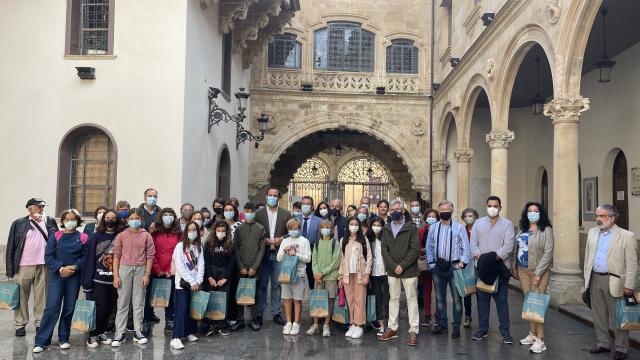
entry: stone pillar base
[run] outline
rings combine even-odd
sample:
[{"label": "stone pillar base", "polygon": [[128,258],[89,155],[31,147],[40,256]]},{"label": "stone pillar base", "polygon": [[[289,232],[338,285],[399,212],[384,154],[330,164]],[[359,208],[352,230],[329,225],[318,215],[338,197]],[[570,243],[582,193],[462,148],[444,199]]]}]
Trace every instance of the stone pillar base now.
[{"label": "stone pillar base", "polygon": [[551,270],[551,278],[546,292],[551,296],[551,305],[556,306],[566,304],[583,304],[582,299],[582,294],[584,290],[584,284],[583,273],[578,267],[564,267],[562,268],[554,266]]}]

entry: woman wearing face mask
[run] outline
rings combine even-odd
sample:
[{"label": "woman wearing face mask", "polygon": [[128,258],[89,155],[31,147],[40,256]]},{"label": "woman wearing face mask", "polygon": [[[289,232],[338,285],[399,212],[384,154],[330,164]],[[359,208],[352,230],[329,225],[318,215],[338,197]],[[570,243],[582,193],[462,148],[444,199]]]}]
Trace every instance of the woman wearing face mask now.
[{"label": "woman wearing face mask", "polygon": [[389,202],[385,199],[381,200],[377,203],[378,216],[386,223],[389,221],[388,216],[389,216],[388,212],[389,208]]},{"label": "woman wearing face mask", "polygon": [[186,228],[186,224],[190,221],[191,216],[194,211],[194,207],[193,205],[189,203],[184,203],[180,208],[180,216],[181,214],[179,221],[181,230],[182,232]]},{"label": "woman wearing face mask", "polygon": [[358,210],[357,218],[361,225],[362,233],[366,236],[369,229],[369,212],[368,207],[361,206]]},{"label": "woman wearing face mask", "polygon": [[355,218],[357,214],[357,207],[354,205],[349,205],[347,208],[346,213],[346,217],[349,218],[353,217]]},{"label": "woman wearing face mask", "polygon": [[[420,325],[423,327],[429,327],[433,324],[436,328],[438,315],[437,308],[434,315],[432,318],[431,304],[433,285],[433,278],[428,266],[426,266],[426,270],[421,271],[420,275],[422,280],[422,293],[424,317]],[[439,221],[440,219],[438,211],[433,209],[428,209],[425,213],[425,225],[419,229],[419,238],[421,242],[420,255],[420,261],[426,261],[426,249],[425,249],[428,232],[429,227]]]},{"label": "woman wearing face mask", "polygon": [[[528,202],[523,209],[519,225],[519,231],[516,237],[513,263],[516,268],[513,274],[516,279],[520,280],[522,290],[525,295],[530,291],[545,294],[550,276],[550,271],[553,261],[554,239],[552,227],[546,212],[540,203]],[[534,353],[540,353],[546,350],[546,346],[544,342],[544,324],[529,321],[530,331],[528,336],[520,340],[521,345],[532,345],[530,351]]]},{"label": "woman wearing face mask", "polygon": [[329,204],[325,202],[320,202],[316,208],[315,213],[314,211],[315,216],[316,216],[324,220],[329,218],[329,214],[330,212],[329,208]]},{"label": "woman wearing face mask", "polygon": [[116,306],[117,292],[113,285],[113,251],[116,235],[123,230],[124,226],[119,219],[115,210],[106,210],[96,228],[93,238],[89,240],[87,252],[82,273],[82,287],[88,299],[95,301],[96,309],[96,328],[90,332],[87,342],[87,347],[94,348],[100,344],[107,345],[111,344],[111,339],[107,336],[106,331],[112,310]]},{"label": "woman wearing face mask", "polygon": [[200,211],[202,213],[204,221],[202,225],[208,229],[210,229],[212,224],[211,220],[212,216],[210,211],[209,211],[207,207],[202,207]]},{"label": "woman wearing face mask", "polygon": [[43,316],[35,337],[33,352],[37,353],[41,352],[50,345],[55,326],[59,318],[58,335],[61,350],[70,348],[69,338],[72,318],[81,283],[81,269],[84,262],[87,248],[88,236],[77,231],[77,227],[83,222],[78,211],[73,209],[63,211],[61,221],[64,229],[55,233],[48,237],[45,253],[45,264],[51,272],[47,286],[47,299]]},{"label": "woman wearing face mask", "polygon": [[[468,208],[462,211],[461,218],[464,222],[468,237],[470,239],[471,230],[475,221],[479,218],[479,214],[474,208]],[[472,294],[463,299],[463,302],[465,314],[464,328],[471,328],[472,318]]]},{"label": "woman wearing face mask", "polygon": [[[156,230],[152,235],[155,251],[154,260],[152,268],[152,277],[157,278],[174,279],[174,274],[171,273],[171,268],[173,253],[175,246],[179,243],[181,232],[177,216],[175,212],[172,208],[162,208],[159,213],[155,225]],[[174,309],[173,291],[170,296],[168,306],[164,308],[165,316],[165,331],[170,331],[173,329]],[[145,326],[150,326],[153,313],[153,308],[149,306],[150,298],[150,294],[148,291],[145,309]]]},{"label": "woman wearing face mask", "polygon": [[115,335],[111,344],[114,348],[121,346],[125,341],[125,331],[129,309],[129,303],[133,305],[134,334],[133,341],[141,344],[147,344],[147,338],[141,333],[144,313],[145,293],[150,281],[151,272],[155,254],[155,247],[152,237],[142,226],[142,217],[135,208],[130,211],[127,218],[128,228],[116,236],[114,248],[113,270],[114,276],[113,285],[118,290],[118,294]]},{"label": "woman wearing face mask", "polygon": [[[235,295],[240,277],[238,271],[232,271],[230,278],[230,282],[228,292],[227,306],[228,312],[227,317],[229,326],[232,326],[236,324],[238,316],[238,308]],[[229,202],[223,206],[223,213],[224,221],[228,224],[231,236],[227,240],[233,243],[235,232],[238,226],[242,224],[240,221],[240,215],[237,208],[234,203]]]},{"label": "woman wearing face mask", "polygon": [[170,342],[170,346],[175,349],[184,349],[181,339],[186,338],[189,342],[193,342],[199,339],[195,335],[197,332],[197,322],[191,318],[190,314],[191,292],[200,290],[204,279],[204,270],[205,266],[199,226],[193,220],[186,224],[185,230],[181,234],[181,242],[176,245],[173,255],[173,263],[176,269],[175,280],[175,312],[173,333],[173,337]]},{"label": "woman wearing face mask", "polygon": [[225,200],[221,198],[215,198],[212,204],[213,216],[212,222],[213,221],[214,222],[220,220],[224,220],[223,213],[223,209],[225,205]]},{"label": "woman wearing face mask", "polygon": [[389,290],[387,278],[387,273],[384,264],[381,251],[382,247],[381,236],[384,225],[384,221],[380,218],[375,218],[372,222],[367,234],[367,238],[369,242],[372,253],[371,289],[376,299],[376,314],[378,325],[377,336],[382,336],[385,331],[385,326],[384,322],[388,316]]},{"label": "woman wearing face mask", "polygon": [[[233,245],[233,241],[229,224],[225,221],[217,221],[212,225],[212,230],[204,246],[205,278],[204,284],[207,291],[221,291],[229,294],[231,276],[235,266],[234,259],[235,255]],[[218,334],[224,336],[229,335],[222,330],[227,327],[225,320],[213,321],[207,319],[207,323],[212,324],[213,328],[208,328],[206,332],[207,336]]]},{"label": "woman wearing face mask", "polygon": [[191,215],[190,219],[188,220],[191,221],[196,222],[200,230],[200,238],[204,240],[208,238],[209,233],[209,229],[205,228],[204,225],[204,215],[199,211],[194,211]]},{"label": "woman wearing face mask", "polygon": [[89,241],[93,237],[95,230],[107,209],[106,207],[101,205],[96,208],[94,212],[94,218],[97,221],[89,223],[84,226],[83,233],[87,234],[89,237]]},{"label": "woman wearing face mask", "polygon": [[345,336],[348,338],[356,339],[361,337],[364,331],[363,327],[366,321],[366,296],[372,264],[372,253],[368,242],[362,233],[360,223],[356,218],[353,217],[348,220],[348,234],[341,241],[342,258],[340,263],[338,279],[339,279],[339,288],[344,288],[347,301],[351,325]]}]

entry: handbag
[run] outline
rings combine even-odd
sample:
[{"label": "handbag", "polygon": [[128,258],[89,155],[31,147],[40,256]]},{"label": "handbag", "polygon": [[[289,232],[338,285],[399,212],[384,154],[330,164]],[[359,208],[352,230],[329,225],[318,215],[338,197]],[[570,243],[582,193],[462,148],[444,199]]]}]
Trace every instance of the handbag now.
[{"label": "handbag", "polygon": [[209,298],[206,313],[206,317],[211,320],[223,320],[226,318],[227,304],[227,293],[223,291],[209,291]]},{"label": "handbag", "polygon": [[473,265],[469,264],[464,267],[465,268],[454,270],[453,274],[454,276],[454,283],[457,290],[459,294],[463,298],[477,292],[475,273]]},{"label": "handbag", "polygon": [[236,293],[236,301],[238,305],[245,305],[243,306],[255,305],[256,283],[256,278],[240,278],[239,281]]},{"label": "handbag", "polygon": [[587,307],[591,309],[590,290],[590,288],[586,288],[584,292],[582,294],[582,300],[587,306]]},{"label": "handbag", "polygon": [[282,263],[280,273],[278,277],[278,281],[282,284],[288,284],[297,282],[297,272],[298,256],[292,256],[286,255]]},{"label": "handbag", "polygon": [[333,312],[332,316],[332,320],[336,322],[341,324],[345,324],[345,325],[349,323],[349,316],[348,307],[346,303],[342,306],[340,306],[339,302],[334,302]]},{"label": "handbag", "polygon": [[624,298],[616,300],[616,309],[615,311],[616,325],[618,329],[627,331],[632,330],[640,330],[640,306],[636,305],[628,305]]},{"label": "handbag", "polygon": [[313,318],[325,318],[329,316],[328,290],[320,289],[311,290],[310,295],[309,301],[310,315]]},{"label": "handbag", "polygon": [[498,291],[499,277],[497,277],[493,284],[487,284],[482,281],[482,280],[478,279],[477,282],[476,286],[477,290],[484,291],[482,292],[493,294],[491,293],[495,293]]},{"label": "handbag", "polygon": [[96,307],[95,302],[90,300],[78,299],[76,302],[72,319],[72,329],[82,332],[89,332],[95,330],[96,324]]},{"label": "handbag", "polygon": [[521,316],[523,320],[526,320],[542,324],[544,323],[544,318],[550,303],[550,297],[549,295],[536,292],[530,291],[526,294]]},{"label": "handbag", "polygon": [[201,320],[203,319],[208,306],[210,294],[208,292],[200,291],[196,291],[191,293],[190,310],[190,315],[192,319],[197,320]]},{"label": "handbag", "polygon": [[13,310],[19,307],[20,301],[20,296],[19,285],[14,283],[9,283],[5,284],[0,284],[0,309],[8,309]]},{"label": "handbag", "polygon": [[151,294],[150,305],[153,307],[168,307],[170,299],[172,288],[173,282],[169,279],[157,278],[153,278],[151,285]]}]

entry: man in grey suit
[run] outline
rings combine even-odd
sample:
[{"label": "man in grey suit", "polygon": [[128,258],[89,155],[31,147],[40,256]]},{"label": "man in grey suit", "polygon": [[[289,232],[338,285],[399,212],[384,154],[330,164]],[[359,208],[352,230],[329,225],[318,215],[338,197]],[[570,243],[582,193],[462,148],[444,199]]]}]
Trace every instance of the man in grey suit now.
[{"label": "man in grey suit", "polygon": [[266,306],[266,301],[267,289],[271,283],[271,297],[270,295],[271,311],[274,322],[280,325],[284,325],[285,323],[281,315],[281,309],[280,286],[278,279],[280,271],[280,264],[276,258],[277,252],[283,237],[288,234],[286,224],[292,217],[291,213],[287,210],[278,206],[280,195],[279,189],[275,188],[270,188],[267,193],[266,202],[266,206],[257,210],[256,215],[256,222],[264,227],[267,235],[265,242],[266,247],[264,257],[260,267],[259,288],[257,302],[257,312],[256,321],[249,325],[255,330],[259,330],[262,324],[263,316]]},{"label": "man in grey suit", "polygon": [[615,223],[619,214],[616,208],[610,205],[601,205],[596,210],[596,227],[589,230],[585,252],[584,275],[585,285],[590,291],[590,298],[597,341],[597,345],[589,351],[593,354],[610,352],[609,325],[613,326],[615,338],[615,351],[613,359],[626,359],[629,346],[628,331],[618,330],[615,324],[615,313],[616,303],[620,298],[633,296],[633,289],[635,285],[638,265],[637,254],[637,244],[633,233],[619,227]]},{"label": "man in grey suit", "polygon": [[[296,218],[301,225],[301,230],[300,234],[309,241],[310,247],[312,249],[318,240],[319,234],[319,226],[322,219],[314,215],[314,201],[312,197],[308,196],[304,196],[301,200],[301,209],[302,215]],[[313,274],[311,262],[307,263],[306,271],[308,279],[308,282],[310,289],[314,289],[314,274]]]}]

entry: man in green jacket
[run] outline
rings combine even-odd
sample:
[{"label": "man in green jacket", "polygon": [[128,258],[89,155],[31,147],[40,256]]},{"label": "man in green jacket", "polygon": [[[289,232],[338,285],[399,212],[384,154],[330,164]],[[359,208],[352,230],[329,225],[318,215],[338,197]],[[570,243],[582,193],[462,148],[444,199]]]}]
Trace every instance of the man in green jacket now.
[{"label": "man in green jacket", "polygon": [[417,262],[420,252],[420,246],[417,228],[406,213],[403,202],[399,200],[393,200],[390,204],[390,221],[384,227],[382,237],[382,255],[388,276],[389,290],[390,295],[388,328],[378,340],[387,341],[398,338],[397,334],[399,313],[399,303],[402,286],[404,287],[407,303],[410,328],[408,345],[416,347],[419,328],[419,314],[417,296],[417,285],[419,273]]}]

